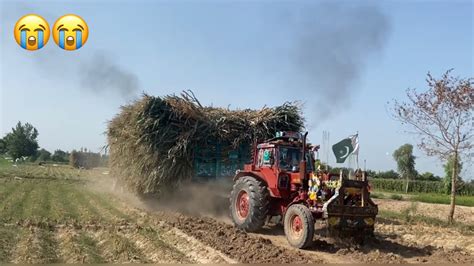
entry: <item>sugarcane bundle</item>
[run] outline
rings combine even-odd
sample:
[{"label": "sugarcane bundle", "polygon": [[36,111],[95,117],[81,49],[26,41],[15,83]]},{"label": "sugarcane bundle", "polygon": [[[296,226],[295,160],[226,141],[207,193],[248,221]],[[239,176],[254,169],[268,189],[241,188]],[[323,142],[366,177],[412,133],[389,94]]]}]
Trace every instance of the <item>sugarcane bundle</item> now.
[{"label": "sugarcane bundle", "polygon": [[82,168],[89,169],[97,167],[100,165],[101,157],[100,153],[86,152],[73,150],[70,154],[69,159],[69,164],[75,168]]},{"label": "sugarcane bundle", "polygon": [[194,173],[193,164],[193,152],[196,147],[203,146],[210,141],[228,144],[229,150],[243,144],[251,144],[253,139],[263,140],[274,136],[275,132],[283,130],[300,131],[303,127],[304,121],[301,115],[301,106],[296,103],[287,103],[273,108],[265,107],[259,110],[244,109],[238,110],[202,106],[191,91],[187,91],[179,95],[169,95],[162,97],[156,97],[145,95],[140,99],[121,108],[121,112],[109,122],[107,135],[110,153],[109,163],[112,174],[131,190],[139,194],[158,193],[164,188],[169,188],[178,184],[182,181],[191,179]]}]

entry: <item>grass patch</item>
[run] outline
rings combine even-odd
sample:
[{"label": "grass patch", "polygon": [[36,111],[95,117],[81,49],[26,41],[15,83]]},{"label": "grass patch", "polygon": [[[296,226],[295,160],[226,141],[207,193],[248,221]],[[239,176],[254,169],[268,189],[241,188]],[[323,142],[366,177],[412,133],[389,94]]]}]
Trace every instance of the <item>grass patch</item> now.
[{"label": "grass patch", "polygon": [[22,183],[24,182],[18,182],[17,184],[18,188],[16,189],[15,193],[9,195],[9,197],[1,202],[0,203],[0,217],[4,220],[17,220],[22,218],[25,211],[25,204],[31,192],[35,187],[31,182]]},{"label": "grass patch", "polygon": [[69,201],[74,204],[78,212],[78,217],[81,221],[86,222],[97,221],[104,220],[104,216],[98,209],[97,205],[91,204],[90,200],[92,193],[87,191],[78,185],[74,187],[70,187],[71,191],[69,195]]},{"label": "grass patch", "polygon": [[[377,190],[376,192],[371,192],[371,198],[388,199],[403,200],[410,201],[415,201],[429,203],[445,204],[450,205],[450,195],[445,194],[429,193],[410,193],[401,195],[393,192]],[[456,195],[456,205],[474,207],[474,196],[460,195]],[[401,199],[396,198],[401,197]]]},{"label": "grass patch", "polygon": [[188,264],[196,263],[196,262],[188,259],[184,253],[175,247],[169,244],[162,240],[161,236],[159,231],[154,229],[150,227],[144,227],[139,230],[140,234],[148,239],[153,242],[154,246],[164,250],[182,259],[181,260],[181,261],[186,260],[185,263],[190,263]]},{"label": "grass patch", "polygon": [[49,216],[50,206],[50,193],[48,187],[48,182],[31,182],[30,185],[34,186],[34,187],[25,199],[22,200],[22,212],[19,218],[24,219],[29,219],[35,221],[39,221]]},{"label": "grass patch", "polygon": [[[417,195],[413,195],[412,200],[417,201],[429,203],[448,204],[450,204],[450,195],[438,194],[415,194]],[[456,198],[456,205],[467,206],[474,207],[474,196],[463,196],[457,195]]]},{"label": "grass patch", "polygon": [[375,198],[380,199],[386,198],[383,196],[385,195],[381,193],[371,192],[370,195],[371,198]]},{"label": "grass patch", "polygon": [[391,196],[390,194],[390,199],[397,200],[403,200],[403,197],[401,195],[397,194],[392,194]]},{"label": "grass patch", "polygon": [[0,169],[5,168],[6,168],[12,165],[12,163],[5,159],[3,155],[0,155]]},{"label": "grass patch", "polygon": [[98,245],[97,241],[89,236],[83,232],[81,232],[77,237],[77,241],[80,247],[82,252],[80,253],[85,253],[89,259],[90,260],[86,263],[102,263],[107,262],[101,256],[98,251]]},{"label": "grass patch", "polygon": [[40,256],[39,260],[40,258],[41,263],[55,263],[59,262],[59,257],[57,252],[59,249],[58,243],[55,241],[54,237],[54,233],[44,229],[39,229],[38,236],[39,245],[39,249],[35,254]]},{"label": "grass patch", "polygon": [[109,195],[105,194],[100,194],[92,192],[90,192],[89,196],[93,202],[96,202],[99,206],[107,211],[112,215],[124,220],[129,221],[133,220],[132,219],[132,218],[115,207],[113,203],[113,200]]},{"label": "grass patch", "polygon": [[10,262],[12,258],[12,252],[15,247],[19,239],[19,231],[17,228],[13,227],[7,227],[0,225],[0,264]]},{"label": "grass patch", "polygon": [[100,244],[99,247],[101,249],[105,249],[109,251],[112,257],[107,259],[113,262],[117,261],[121,262],[126,261],[130,262],[131,261],[137,261],[146,262],[145,256],[141,252],[136,245],[133,244],[130,240],[125,237],[113,232],[109,232],[102,235],[106,240],[106,241]]}]

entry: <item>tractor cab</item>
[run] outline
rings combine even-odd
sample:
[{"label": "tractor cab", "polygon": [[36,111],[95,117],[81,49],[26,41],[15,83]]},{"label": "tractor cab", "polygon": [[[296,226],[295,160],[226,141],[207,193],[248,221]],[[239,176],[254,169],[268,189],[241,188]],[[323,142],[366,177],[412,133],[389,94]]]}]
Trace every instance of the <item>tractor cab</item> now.
[{"label": "tractor cab", "polygon": [[[260,179],[268,185],[269,192],[272,197],[281,198],[288,198],[292,192],[297,192],[305,183],[313,171],[314,159],[311,153],[305,152],[310,148],[305,142],[305,136],[297,132],[278,132],[275,137],[257,145],[255,145],[252,163],[245,165],[243,171],[237,171],[236,179],[244,173],[251,173],[256,177]],[[307,146],[303,150],[303,145]],[[305,160],[301,159],[305,156]]]}]

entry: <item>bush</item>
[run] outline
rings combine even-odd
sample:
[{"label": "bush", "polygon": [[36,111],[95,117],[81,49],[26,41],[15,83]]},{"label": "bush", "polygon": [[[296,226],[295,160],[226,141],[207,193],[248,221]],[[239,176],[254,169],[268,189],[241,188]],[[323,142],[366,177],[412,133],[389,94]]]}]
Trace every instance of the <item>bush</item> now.
[{"label": "bush", "polygon": [[390,179],[396,179],[400,178],[400,175],[396,172],[394,170],[390,170],[388,171],[378,171],[380,172],[373,174],[375,175],[368,175],[375,178]]},{"label": "bush", "polygon": [[411,222],[416,214],[417,209],[418,205],[418,203],[416,202],[411,202],[411,205],[408,207],[402,210],[401,213],[402,216],[406,223],[407,222]]},{"label": "bush", "polygon": [[384,198],[382,194],[378,193],[371,192],[370,195],[371,198],[377,198],[379,199]]},{"label": "bush", "polygon": [[[408,192],[419,193],[438,193],[445,194],[446,192],[445,185],[443,181],[431,181],[411,180],[410,183]],[[405,189],[406,181],[399,179],[383,179],[380,178],[376,179],[371,179],[370,182],[373,189],[387,191],[404,193]],[[458,194],[461,195],[474,195],[474,183],[464,183],[459,187]]]},{"label": "bush", "polygon": [[69,160],[69,153],[66,152],[59,149],[58,149],[56,150],[55,150],[53,155],[51,156],[51,160],[55,162],[68,162]]},{"label": "bush", "polygon": [[40,149],[37,153],[37,159],[35,160],[40,161],[49,161],[51,158],[51,153],[45,149]]},{"label": "bush", "polygon": [[390,199],[397,200],[401,200],[404,198],[400,195],[396,194],[392,194],[391,196],[390,194]]}]

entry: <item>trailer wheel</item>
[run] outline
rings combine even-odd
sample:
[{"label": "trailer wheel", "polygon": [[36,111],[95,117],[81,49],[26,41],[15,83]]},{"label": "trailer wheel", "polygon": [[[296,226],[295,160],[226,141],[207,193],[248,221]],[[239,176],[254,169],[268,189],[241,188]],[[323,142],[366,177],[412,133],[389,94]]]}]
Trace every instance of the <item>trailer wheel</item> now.
[{"label": "trailer wheel", "polygon": [[260,229],[263,225],[268,214],[269,208],[269,193],[266,185],[262,182],[251,176],[246,176],[241,178],[240,178],[235,182],[230,198],[230,208],[232,220],[237,227],[246,231],[254,232]]},{"label": "trailer wheel", "polygon": [[314,234],[314,219],[312,215],[310,210],[305,206],[301,204],[290,205],[285,214],[284,221],[284,229],[286,237],[290,245],[297,248],[303,249],[309,247],[312,243],[313,238]]}]

